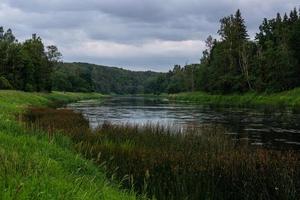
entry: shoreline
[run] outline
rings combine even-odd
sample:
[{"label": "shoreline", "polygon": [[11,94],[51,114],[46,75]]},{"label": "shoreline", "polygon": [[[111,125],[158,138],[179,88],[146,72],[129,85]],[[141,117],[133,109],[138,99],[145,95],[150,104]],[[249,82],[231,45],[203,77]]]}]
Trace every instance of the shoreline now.
[{"label": "shoreline", "polygon": [[195,92],[172,94],[164,94],[160,96],[171,100],[183,102],[188,102],[200,104],[219,106],[243,107],[277,107],[282,108],[286,107],[295,108],[300,108],[300,87],[295,89],[279,93],[267,94],[250,93],[242,94],[220,95],[210,94],[203,92]]}]

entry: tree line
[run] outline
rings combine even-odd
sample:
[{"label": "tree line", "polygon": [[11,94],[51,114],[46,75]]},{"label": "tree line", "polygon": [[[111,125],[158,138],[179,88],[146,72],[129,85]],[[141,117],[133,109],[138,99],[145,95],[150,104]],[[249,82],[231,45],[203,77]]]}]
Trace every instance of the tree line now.
[{"label": "tree line", "polygon": [[59,91],[80,92],[100,92],[106,94],[116,93],[117,94],[131,94],[144,93],[148,79],[155,79],[160,73],[153,72],[149,71],[145,72],[136,72],[119,68],[96,65],[85,63],[65,63],[61,62],[61,55],[56,46],[45,46],[41,38],[34,34],[28,39],[23,42],[19,42],[14,35],[11,29],[5,30],[0,26],[0,89],[10,89],[27,91],[32,92],[50,92],[53,90]]},{"label": "tree line", "polygon": [[254,40],[250,40],[244,20],[239,9],[234,15],[226,16],[220,20],[219,39],[213,39],[210,35],[206,41],[206,49],[203,53],[200,64],[190,65],[183,67],[176,65],[172,71],[162,75],[151,83],[149,88],[154,92],[162,92],[175,93],[179,92],[200,90],[212,93],[241,93],[250,91],[263,92],[275,92],[287,90],[300,86],[300,16],[296,8],[289,13],[282,16],[278,13],[276,17],[272,19],[264,19]]},{"label": "tree line", "polygon": [[53,90],[62,91],[85,92],[99,92],[105,94],[109,94],[113,93],[118,94],[139,94],[146,93],[145,88],[147,88],[146,83],[150,80],[155,79],[162,73],[158,73],[149,71],[143,72],[139,72],[127,70],[121,68],[111,67],[104,66],[86,63],[59,63],[55,68],[53,75]]},{"label": "tree line", "polygon": [[288,14],[282,16],[278,13],[274,19],[264,19],[254,40],[250,40],[245,22],[240,11],[221,19],[218,39],[209,36],[206,41],[206,48],[199,63],[184,66],[176,65],[168,73],[142,72],[135,72],[118,68],[112,68],[84,63],[59,63],[61,55],[55,46],[45,47],[41,38],[34,35],[23,43],[18,42],[10,29],[5,31],[0,26],[0,89],[15,89],[27,91],[51,91],[52,89],[60,91],[89,92],[97,92],[123,94],[152,93],[156,94],[165,93],[175,93],[191,91],[204,91],[212,93],[240,93],[252,91],[259,92],[275,92],[287,90],[300,86],[300,15],[296,8]]},{"label": "tree line", "polygon": [[35,91],[39,92],[44,91],[52,91],[52,74],[55,63],[60,59],[61,55],[55,46],[50,46],[44,47],[43,40],[34,33],[31,38],[22,43],[17,40],[14,35],[11,29],[5,30],[0,26],[0,89],[12,89],[28,91]]}]

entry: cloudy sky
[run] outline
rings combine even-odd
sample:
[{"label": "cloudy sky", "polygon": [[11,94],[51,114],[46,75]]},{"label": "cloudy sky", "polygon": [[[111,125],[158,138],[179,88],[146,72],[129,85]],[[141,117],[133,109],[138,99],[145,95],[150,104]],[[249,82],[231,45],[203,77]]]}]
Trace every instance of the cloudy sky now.
[{"label": "cloudy sky", "polygon": [[0,0],[0,26],[11,28],[20,41],[30,37],[32,33],[36,33],[42,37],[45,43],[57,45],[63,55],[64,62],[79,61],[121,67],[134,70],[143,70],[166,71],[176,64],[194,63],[199,61],[202,52],[205,47],[204,42],[209,34],[215,36],[219,26],[219,19],[232,13],[240,8],[248,26],[249,33],[253,36],[264,17],[273,17],[278,12],[284,13],[295,7],[299,7],[299,0]]}]

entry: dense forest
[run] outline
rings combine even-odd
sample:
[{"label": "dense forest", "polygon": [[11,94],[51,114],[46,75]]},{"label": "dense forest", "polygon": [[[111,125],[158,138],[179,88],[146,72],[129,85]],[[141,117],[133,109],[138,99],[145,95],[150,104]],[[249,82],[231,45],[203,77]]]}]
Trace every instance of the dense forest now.
[{"label": "dense forest", "polygon": [[64,91],[114,93],[121,94],[152,93],[156,94],[165,93],[176,93],[188,91],[204,91],[212,93],[241,93],[250,91],[263,92],[276,92],[291,89],[300,86],[300,15],[295,7],[289,14],[278,15],[272,19],[264,19],[254,40],[250,40],[244,20],[239,9],[234,15],[227,16],[220,20],[219,36],[217,40],[209,36],[206,41],[207,48],[203,53],[200,63],[183,66],[176,65],[168,73],[142,72],[135,72],[118,68],[112,68],[84,63],[60,63],[61,54],[55,46],[44,47],[41,38],[34,35],[23,43],[18,42],[10,29],[5,31],[0,27],[0,89],[15,89],[27,91],[48,91],[55,90]]},{"label": "dense forest", "polygon": [[100,92],[106,94],[114,93],[119,94],[141,94],[145,92],[143,89],[147,87],[146,85],[149,80],[155,79],[162,73],[157,73],[149,71],[145,72],[138,72],[126,70],[120,68],[103,66],[85,63],[59,63],[55,68],[53,75],[53,89],[59,91],[89,92]]},{"label": "dense forest", "polygon": [[162,75],[150,84],[153,88],[153,91],[162,92],[175,93],[179,92],[200,90],[212,93],[240,93],[249,91],[264,92],[276,92],[291,89],[300,86],[300,16],[295,7],[288,16],[286,13],[283,17],[278,13],[275,19],[264,19],[259,28],[259,33],[257,33],[254,41],[250,40],[247,31],[244,19],[242,18],[240,10],[233,14],[220,20],[219,39],[214,39],[210,36],[207,38],[206,43],[207,48],[203,53],[200,64],[192,65],[188,65],[184,67],[175,66],[173,70],[166,74]]}]

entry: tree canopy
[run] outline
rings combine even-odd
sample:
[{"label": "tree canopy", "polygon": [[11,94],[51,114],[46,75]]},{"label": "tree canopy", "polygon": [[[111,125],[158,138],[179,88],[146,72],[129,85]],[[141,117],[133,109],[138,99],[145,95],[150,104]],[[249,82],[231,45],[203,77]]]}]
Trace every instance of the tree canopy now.
[{"label": "tree canopy", "polygon": [[292,89],[300,86],[300,16],[297,9],[293,9],[288,16],[286,13],[283,17],[278,13],[276,17],[272,19],[264,19],[254,40],[250,40],[248,35],[246,25],[239,9],[236,13],[220,19],[219,39],[213,39],[210,35],[206,41],[207,48],[204,52],[199,64],[192,65],[188,65],[182,68],[176,67],[162,78],[159,78],[156,82],[160,82],[163,89],[157,90],[160,91],[174,93],[186,91],[202,90],[212,93],[239,93],[251,91],[262,92],[274,92]]},{"label": "tree canopy", "polygon": [[11,29],[4,31],[3,27],[0,27],[0,89],[14,89],[28,91],[35,91],[39,92],[44,91],[48,91],[48,92],[52,90],[52,77],[54,62],[58,60],[60,54],[56,47],[52,46],[45,49],[42,39],[35,34],[33,34],[31,38],[22,43],[18,42],[13,34]]}]

